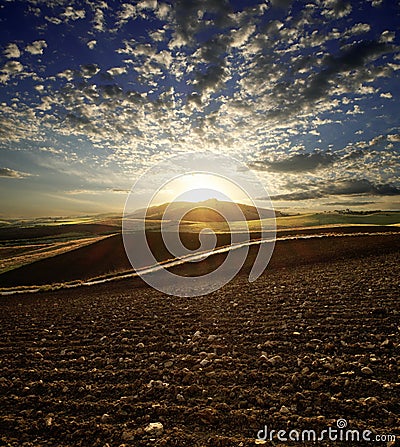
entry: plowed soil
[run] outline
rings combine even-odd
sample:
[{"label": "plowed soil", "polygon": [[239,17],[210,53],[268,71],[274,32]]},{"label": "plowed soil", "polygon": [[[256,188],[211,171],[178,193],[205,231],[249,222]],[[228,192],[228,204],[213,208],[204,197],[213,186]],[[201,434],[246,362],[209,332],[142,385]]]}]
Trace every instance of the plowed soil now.
[{"label": "plowed soil", "polygon": [[[222,289],[208,296],[188,299],[167,296],[147,287],[125,280],[91,287],[0,297],[1,334],[0,339],[0,444],[13,446],[254,446],[258,432],[266,425],[273,430],[309,429],[321,430],[336,426],[336,419],[345,418],[350,429],[370,430],[375,434],[400,434],[399,375],[400,311],[399,288],[400,266],[399,236],[390,246],[375,244],[373,253],[362,238],[348,259],[339,256],[302,265],[276,263],[255,283],[249,284],[245,275],[240,275]],[[322,254],[334,250],[328,237],[319,248]],[[372,445],[362,442],[332,443],[326,440],[318,445]],[[291,441],[281,443],[277,439],[264,445],[310,445]],[[149,423],[162,423],[162,430],[152,432]]]}]

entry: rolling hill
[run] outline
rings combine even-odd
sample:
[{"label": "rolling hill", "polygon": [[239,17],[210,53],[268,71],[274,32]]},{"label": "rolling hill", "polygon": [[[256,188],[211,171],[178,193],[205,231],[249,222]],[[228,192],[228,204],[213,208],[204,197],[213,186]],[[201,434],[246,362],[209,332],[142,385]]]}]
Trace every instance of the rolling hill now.
[{"label": "rolling hill", "polygon": [[[221,222],[226,220],[232,222],[243,220],[242,212],[247,221],[278,217],[282,215],[280,212],[275,212],[271,209],[259,208],[253,206],[226,201],[222,201],[215,199],[210,199],[196,203],[183,201],[173,202],[147,208],[146,217],[147,220],[160,220],[165,219],[173,221],[200,222]],[[144,210],[142,209],[129,215],[130,218],[139,218],[143,216]]]}]

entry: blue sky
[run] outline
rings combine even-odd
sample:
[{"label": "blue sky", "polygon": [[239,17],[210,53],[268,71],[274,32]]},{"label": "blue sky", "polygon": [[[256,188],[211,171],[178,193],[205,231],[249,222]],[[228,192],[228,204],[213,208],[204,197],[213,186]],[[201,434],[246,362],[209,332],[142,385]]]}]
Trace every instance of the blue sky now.
[{"label": "blue sky", "polygon": [[204,149],[234,157],[256,172],[268,190],[276,207],[290,209],[333,209],[350,207],[400,209],[399,160],[400,136],[399,101],[399,39],[400,7],[397,1],[377,0],[348,2],[344,0],[306,1],[275,0],[267,1],[179,0],[174,2],[146,0],[136,2],[33,0],[2,2],[0,6],[0,104],[0,163],[1,213],[4,217],[84,214],[122,211],[127,192],[137,177],[149,167],[174,155]]}]

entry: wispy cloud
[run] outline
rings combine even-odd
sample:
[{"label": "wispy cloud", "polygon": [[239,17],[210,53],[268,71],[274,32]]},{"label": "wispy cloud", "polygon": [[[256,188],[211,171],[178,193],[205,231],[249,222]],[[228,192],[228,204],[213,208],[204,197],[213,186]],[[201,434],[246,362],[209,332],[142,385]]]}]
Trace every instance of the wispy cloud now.
[{"label": "wispy cloud", "polygon": [[0,167],[0,177],[5,178],[19,179],[27,177],[29,177],[31,174],[15,170],[8,168]]}]

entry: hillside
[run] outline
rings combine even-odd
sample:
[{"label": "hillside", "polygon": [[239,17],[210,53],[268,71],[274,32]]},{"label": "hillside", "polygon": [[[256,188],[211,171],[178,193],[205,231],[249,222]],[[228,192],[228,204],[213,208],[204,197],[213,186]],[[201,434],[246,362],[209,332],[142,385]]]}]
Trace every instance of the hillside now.
[{"label": "hillside", "polygon": [[[283,216],[282,213],[269,209],[259,208],[253,206],[226,201],[222,201],[215,199],[209,199],[198,203],[181,201],[154,206],[147,209],[146,216],[147,220],[158,220],[165,219],[174,221],[178,221],[182,220],[188,222],[221,222],[225,220],[224,215],[229,222],[242,221],[242,213],[247,221]],[[132,213],[129,217],[134,218],[139,218],[143,215],[144,209]],[[163,215],[169,207],[167,214]]]}]

